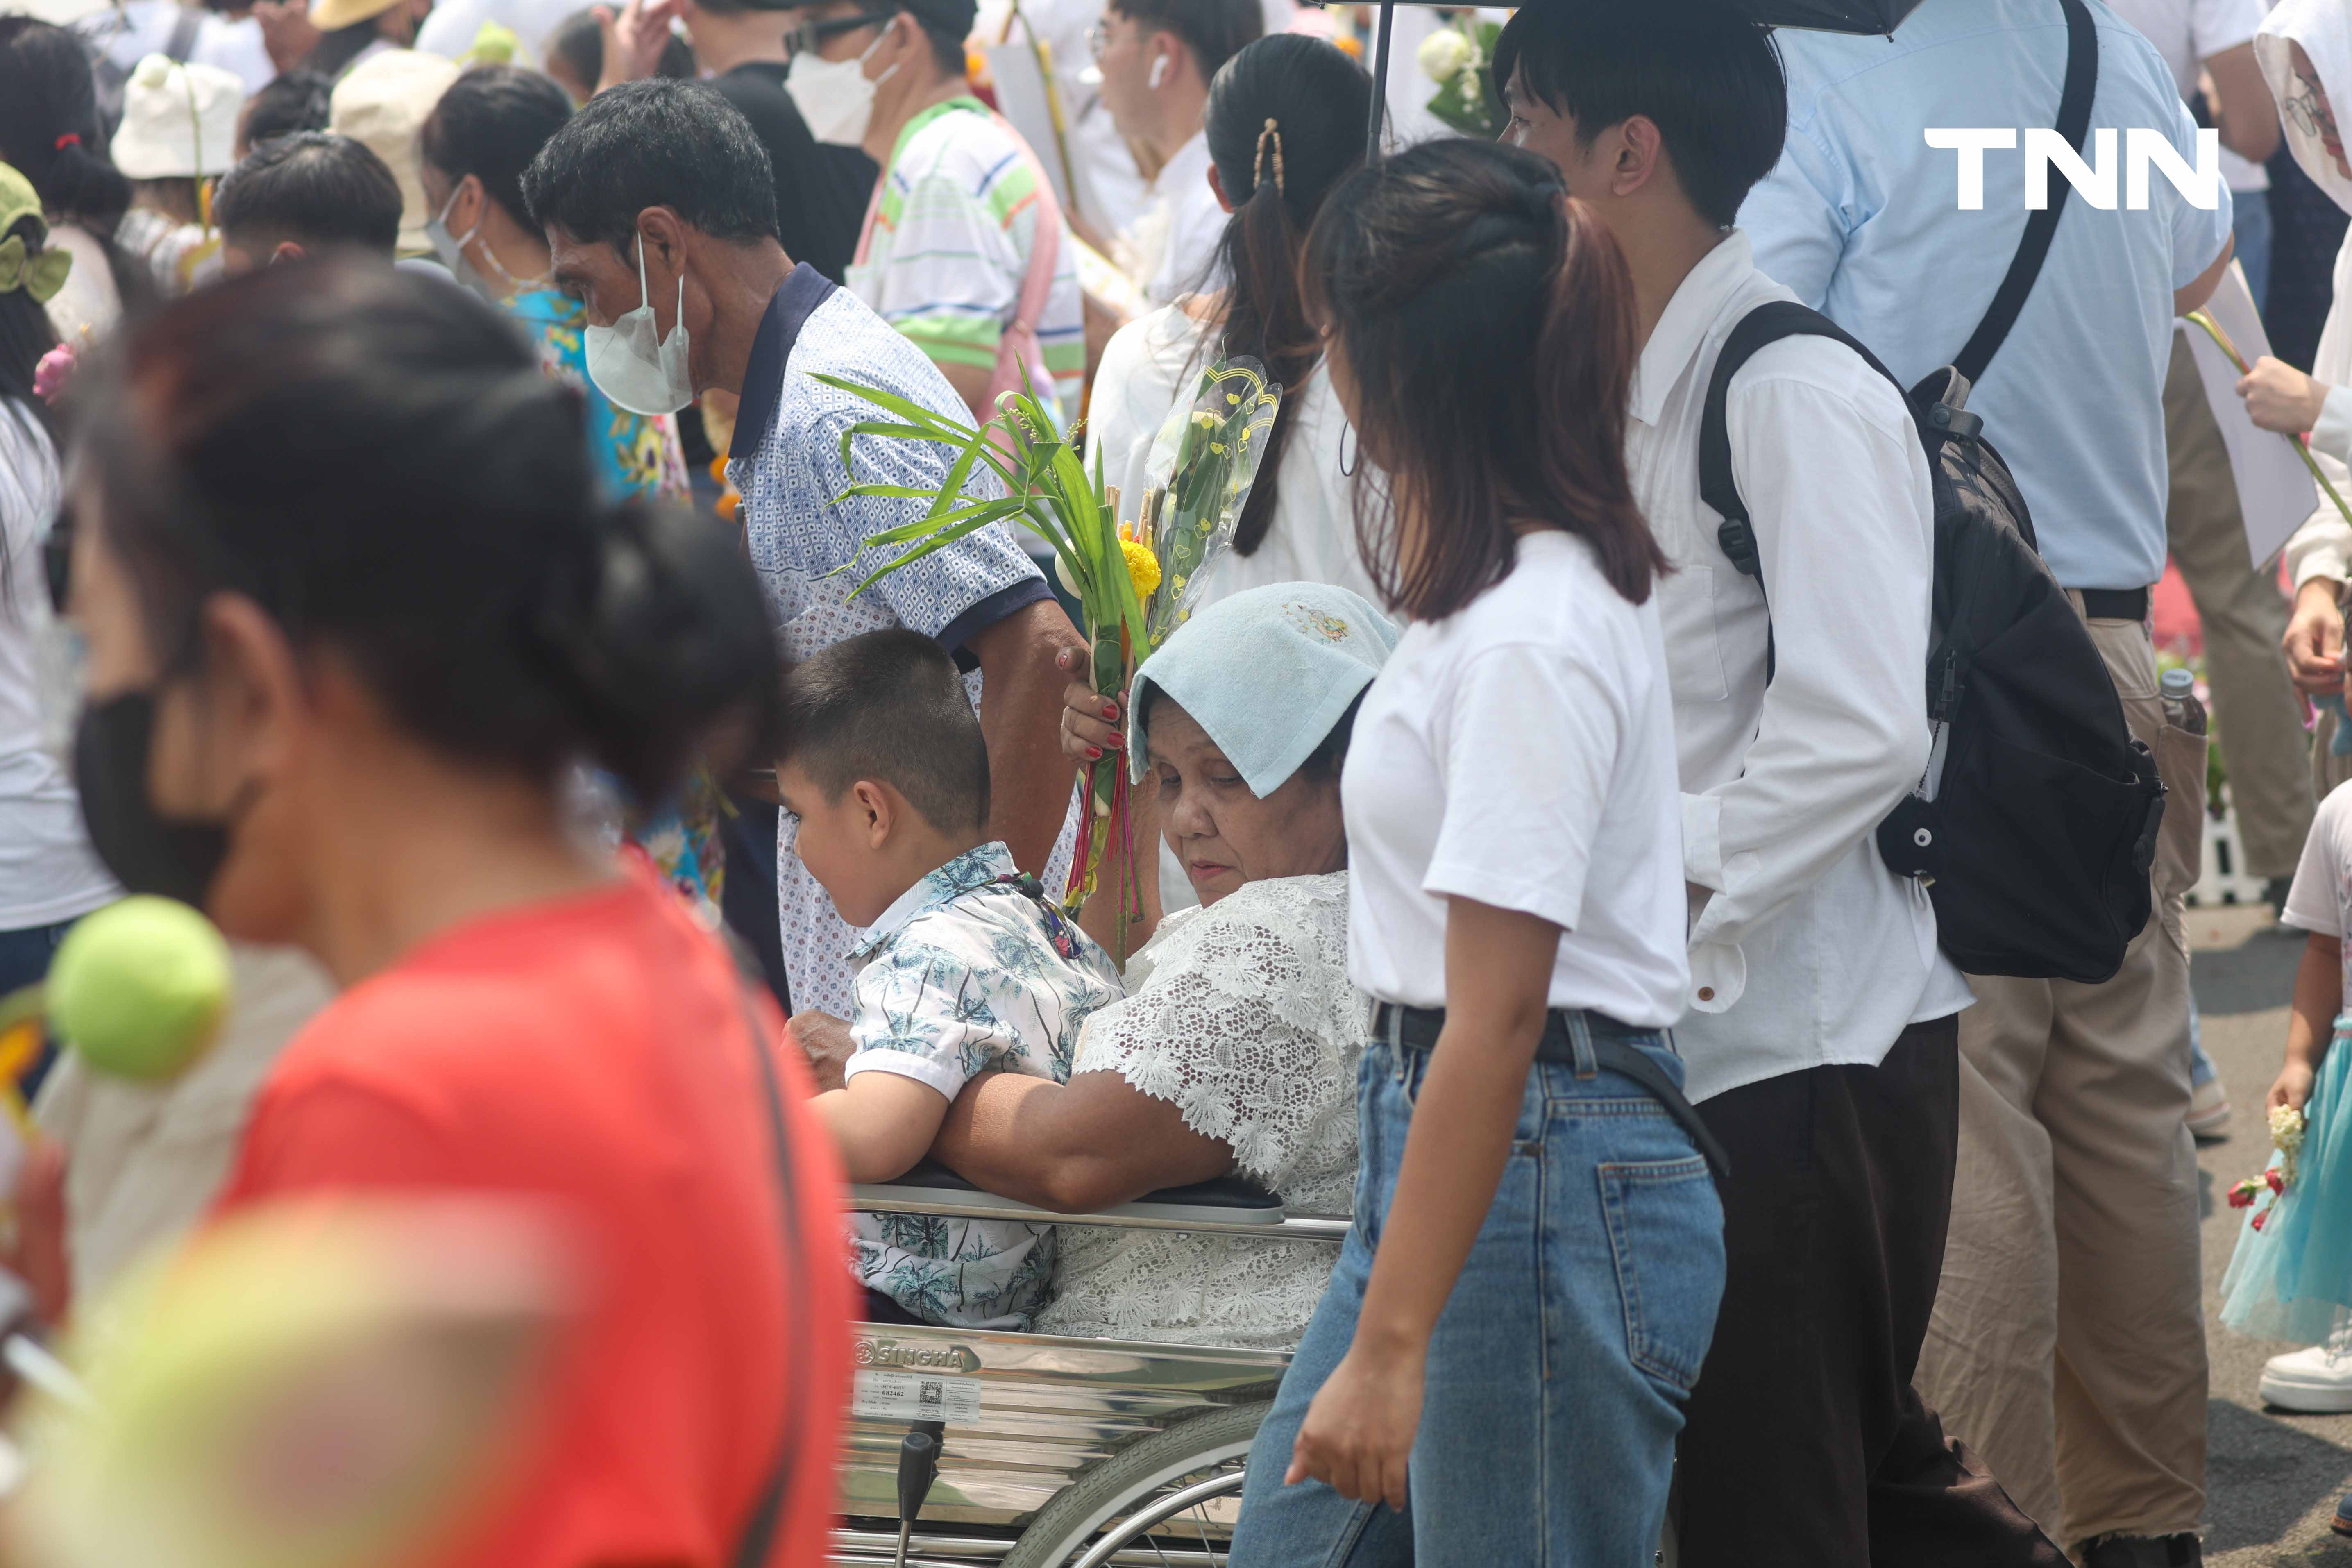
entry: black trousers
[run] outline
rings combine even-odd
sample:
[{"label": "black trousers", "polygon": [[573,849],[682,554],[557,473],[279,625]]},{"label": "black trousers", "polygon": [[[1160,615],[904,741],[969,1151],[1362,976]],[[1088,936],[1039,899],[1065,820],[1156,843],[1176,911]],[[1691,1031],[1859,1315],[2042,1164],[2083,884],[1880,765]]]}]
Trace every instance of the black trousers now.
[{"label": "black trousers", "polygon": [[1945,1433],[1911,1385],[1940,1276],[1955,1168],[1958,1112],[1958,1019],[1947,1017],[1906,1028],[1882,1066],[1812,1068],[1728,1091],[1696,1107],[1730,1157],[1725,1194],[1727,1277],[1715,1337],[1690,1402],[1679,1451],[1682,1568],[1982,1568],[2011,1563],[2064,1568],[2064,1555],[2020,1511],[1980,1462]]}]

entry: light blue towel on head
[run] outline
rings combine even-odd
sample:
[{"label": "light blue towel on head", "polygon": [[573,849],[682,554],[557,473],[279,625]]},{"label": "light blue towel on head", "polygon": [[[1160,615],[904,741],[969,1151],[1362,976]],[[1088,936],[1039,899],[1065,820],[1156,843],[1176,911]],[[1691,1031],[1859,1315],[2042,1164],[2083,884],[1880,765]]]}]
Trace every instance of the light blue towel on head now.
[{"label": "light blue towel on head", "polygon": [[1131,778],[1139,784],[1146,771],[1147,737],[1136,716],[1147,710],[1146,689],[1155,689],[1191,714],[1260,799],[1273,794],[1314,752],[1384,663],[1400,636],[1397,627],[1361,595],[1319,583],[1273,584],[1234,595],[1195,614],[1139,667],[1132,684],[1127,725]]}]

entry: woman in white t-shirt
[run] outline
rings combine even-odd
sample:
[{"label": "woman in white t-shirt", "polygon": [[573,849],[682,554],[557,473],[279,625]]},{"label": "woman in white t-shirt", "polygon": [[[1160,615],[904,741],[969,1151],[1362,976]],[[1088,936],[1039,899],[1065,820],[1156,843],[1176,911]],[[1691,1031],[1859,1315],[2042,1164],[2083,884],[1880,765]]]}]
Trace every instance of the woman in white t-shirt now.
[{"label": "woman in white t-shirt", "polygon": [[0,164],[0,241],[23,245],[23,260],[12,268],[0,258],[0,996],[44,976],[54,948],[72,921],[120,894],[89,847],[72,781],[43,740],[40,653],[51,618],[42,545],[60,505],[60,468],[46,407],[34,390],[35,366],[58,342],[43,308],[62,282],[47,243],[48,231],[29,183],[13,169]]},{"label": "woman in white t-shirt", "polygon": [[1635,505],[1621,454],[1634,341],[1633,286],[1607,230],[1564,195],[1552,167],[1513,148],[1452,139],[1417,146],[1342,184],[1317,224],[1304,272],[1336,387],[1386,485],[1360,489],[1375,583],[1412,623],[1361,707],[1341,787],[1351,867],[1349,975],[1377,1004],[1360,1081],[1361,1159],[1353,1231],[1251,1455],[1234,1561],[1262,1568],[1329,1561],[1335,1542],[1355,1541],[1353,1562],[1636,1563],[1655,1550],[1685,1400],[1708,1347],[1724,1272],[1720,1208],[1668,1037],[1686,981],[1676,765],[1653,577],[1664,562]]},{"label": "woman in white t-shirt", "polygon": [[1347,501],[1346,468],[1353,465],[1347,419],[1319,367],[1321,343],[1301,304],[1298,265],[1309,229],[1335,184],[1360,163],[1371,90],[1360,66],[1327,41],[1295,33],[1258,38],[1236,53],[1216,76],[1204,116],[1213,186],[1230,213],[1213,275],[1227,281],[1216,293],[1192,296],[1139,319],[1112,336],[1098,367],[1087,411],[1088,456],[1132,502],[1144,494],[1155,437],[1180,399],[1189,406],[1203,369],[1217,358],[1247,354],[1261,360],[1286,392],[1232,551],[1213,569],[1199,607],[1247,589],[1277,583],[1320,582],[1373,599]]}]

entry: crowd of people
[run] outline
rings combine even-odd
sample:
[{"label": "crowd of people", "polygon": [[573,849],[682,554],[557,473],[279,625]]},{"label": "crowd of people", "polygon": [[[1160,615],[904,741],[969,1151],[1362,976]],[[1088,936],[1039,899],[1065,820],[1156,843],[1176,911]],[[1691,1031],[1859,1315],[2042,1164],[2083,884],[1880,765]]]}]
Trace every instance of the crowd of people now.
[{"label": "crowd of people", "polygon": [[[2270,1112],[2306,1116],[2302,1171],[2232,1263],[2230,1323],[2311,1343],[2264,1382],[2281,1402],[2352,1400],[2352,1166],[2338,1173],[2352,798],[2337,791],[2352,518],[2324,496],[2276,564],[2252,564],[2221,423],[2178,319],[2242,281],[2278,343],[2232,390],[2352,493],[2352,316],[2297,325],[2352,194],[2331,93],[2352,91],[2349,0],[1921,0],[1888,37],[1761,27],[1740,0],[1531,0],[1492,45],[1504,135],[1365,144],[1375,85],[1326,27],[1260,0],[1122,0],[1019,18],[1091,48],[1066,146],[1033,146],[999,109],[975,0],[637,0],[592,12],[510,0],[257,0],[245,16],[127,0],[74,28],[0,16],[0,995],[39,980],[74,922],[133,891],[195,905],[228,937],[236,996],[211,1051],[163,1086],[110,1079],[68,1049],[26,1076],[45,1140],[21,1165],[7,1257],[33,1319],[64,1323],[145,1254],[265,1205],[339,1193],[492,1192],[541,1199],[593,1285],[508,1482],[430,1561],[555,1567],[819,1562],[856,1321],[1288,1352],[1241,1495],[1235,1563],[1648,1563],[1671,1509],[1683,1564],[2016,1563],[2168,1568],[2201,1562],[2208,1386],[2192,1134],[2230,1113],[2195,1041],[2182,900],[2198,875],[2210,736],[2158,675],[2150,590],[2177,562],[2203,619],[2210,695],[2249,867],[2308,945]],[[2150,814],[2101,973],[1948,956],[1934,885],[1884,827],[1932,806],[1970,673],[1950,658],[1958,439],[2004,497],[2132,762]],[[1259,474],[1189,618],[1108,693],[1049,551],[1005,522],[953,530],[870,579],[899,542],[999,481],[906,421],[982,426],[1018,390],[1130,501],[1166,472],[1154,441],[1213,363],[1247,356],[1284,388]],[[989,1219],[839,1215],[842,1181],[889,1182],[929,1158],[990,1193],[1070,1215],[1226,1175],[1352,1225],[1343,1247]],[[2216,202],[2159,177],[2142,204],[2027,203],[2023,161],[1992,159],[1971,207],[1933,127],[2059,124],[2079,142],[2153,130],[2193,169],[2202,124],[2225,152]],[[1130,786],[1093,900],[1066,902],[1086,818],[1076,770],[1108,762]],[[2066,802],[2084,843],[2106,798],[2033,755],[2014,785]]]}]

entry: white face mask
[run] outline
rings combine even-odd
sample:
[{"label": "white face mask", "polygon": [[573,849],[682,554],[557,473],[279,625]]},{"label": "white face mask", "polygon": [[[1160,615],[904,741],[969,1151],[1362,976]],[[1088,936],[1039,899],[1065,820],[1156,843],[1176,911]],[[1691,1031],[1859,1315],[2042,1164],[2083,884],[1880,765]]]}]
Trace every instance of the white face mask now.
[{"label": "white face mask", "polygon": [[855,146],[861,143],[870,124],[877,89],[899,68],[894,64],[877,79],[867,79],[862,67],[884,40],[879,37],[856,58],[828,62],[808,50],[794,57],[788,72],[786,89],[814,138],[821,142]]},{"label": "white face mask", "polygon": [[683,321],[683,271],[679,278],[677,323],[667,341],[661,341],[647,287],[642,233],[637,237],[642,305],[622,315],[612,327],[587,326],[584,331],[584,352],[589,378],[609,402],[626,411],[648,416],[676,413],[693,400],[694,393],[688,364],[689,335]]},{"label": "white face mask", "polygon": [[441,212],[425,225],[426,237],[436,256],[457,280],[492,303],[500,304],[528,289],[543,286],[543,279],[517,279],[485,241],[482,247],[485,260],[504,286],[500,288],[469,262],[464,252],[482,233],[483,218],[465,236],[452,236],[447,227],[447,219],[463,187],[462,182],[451,193]]}]

